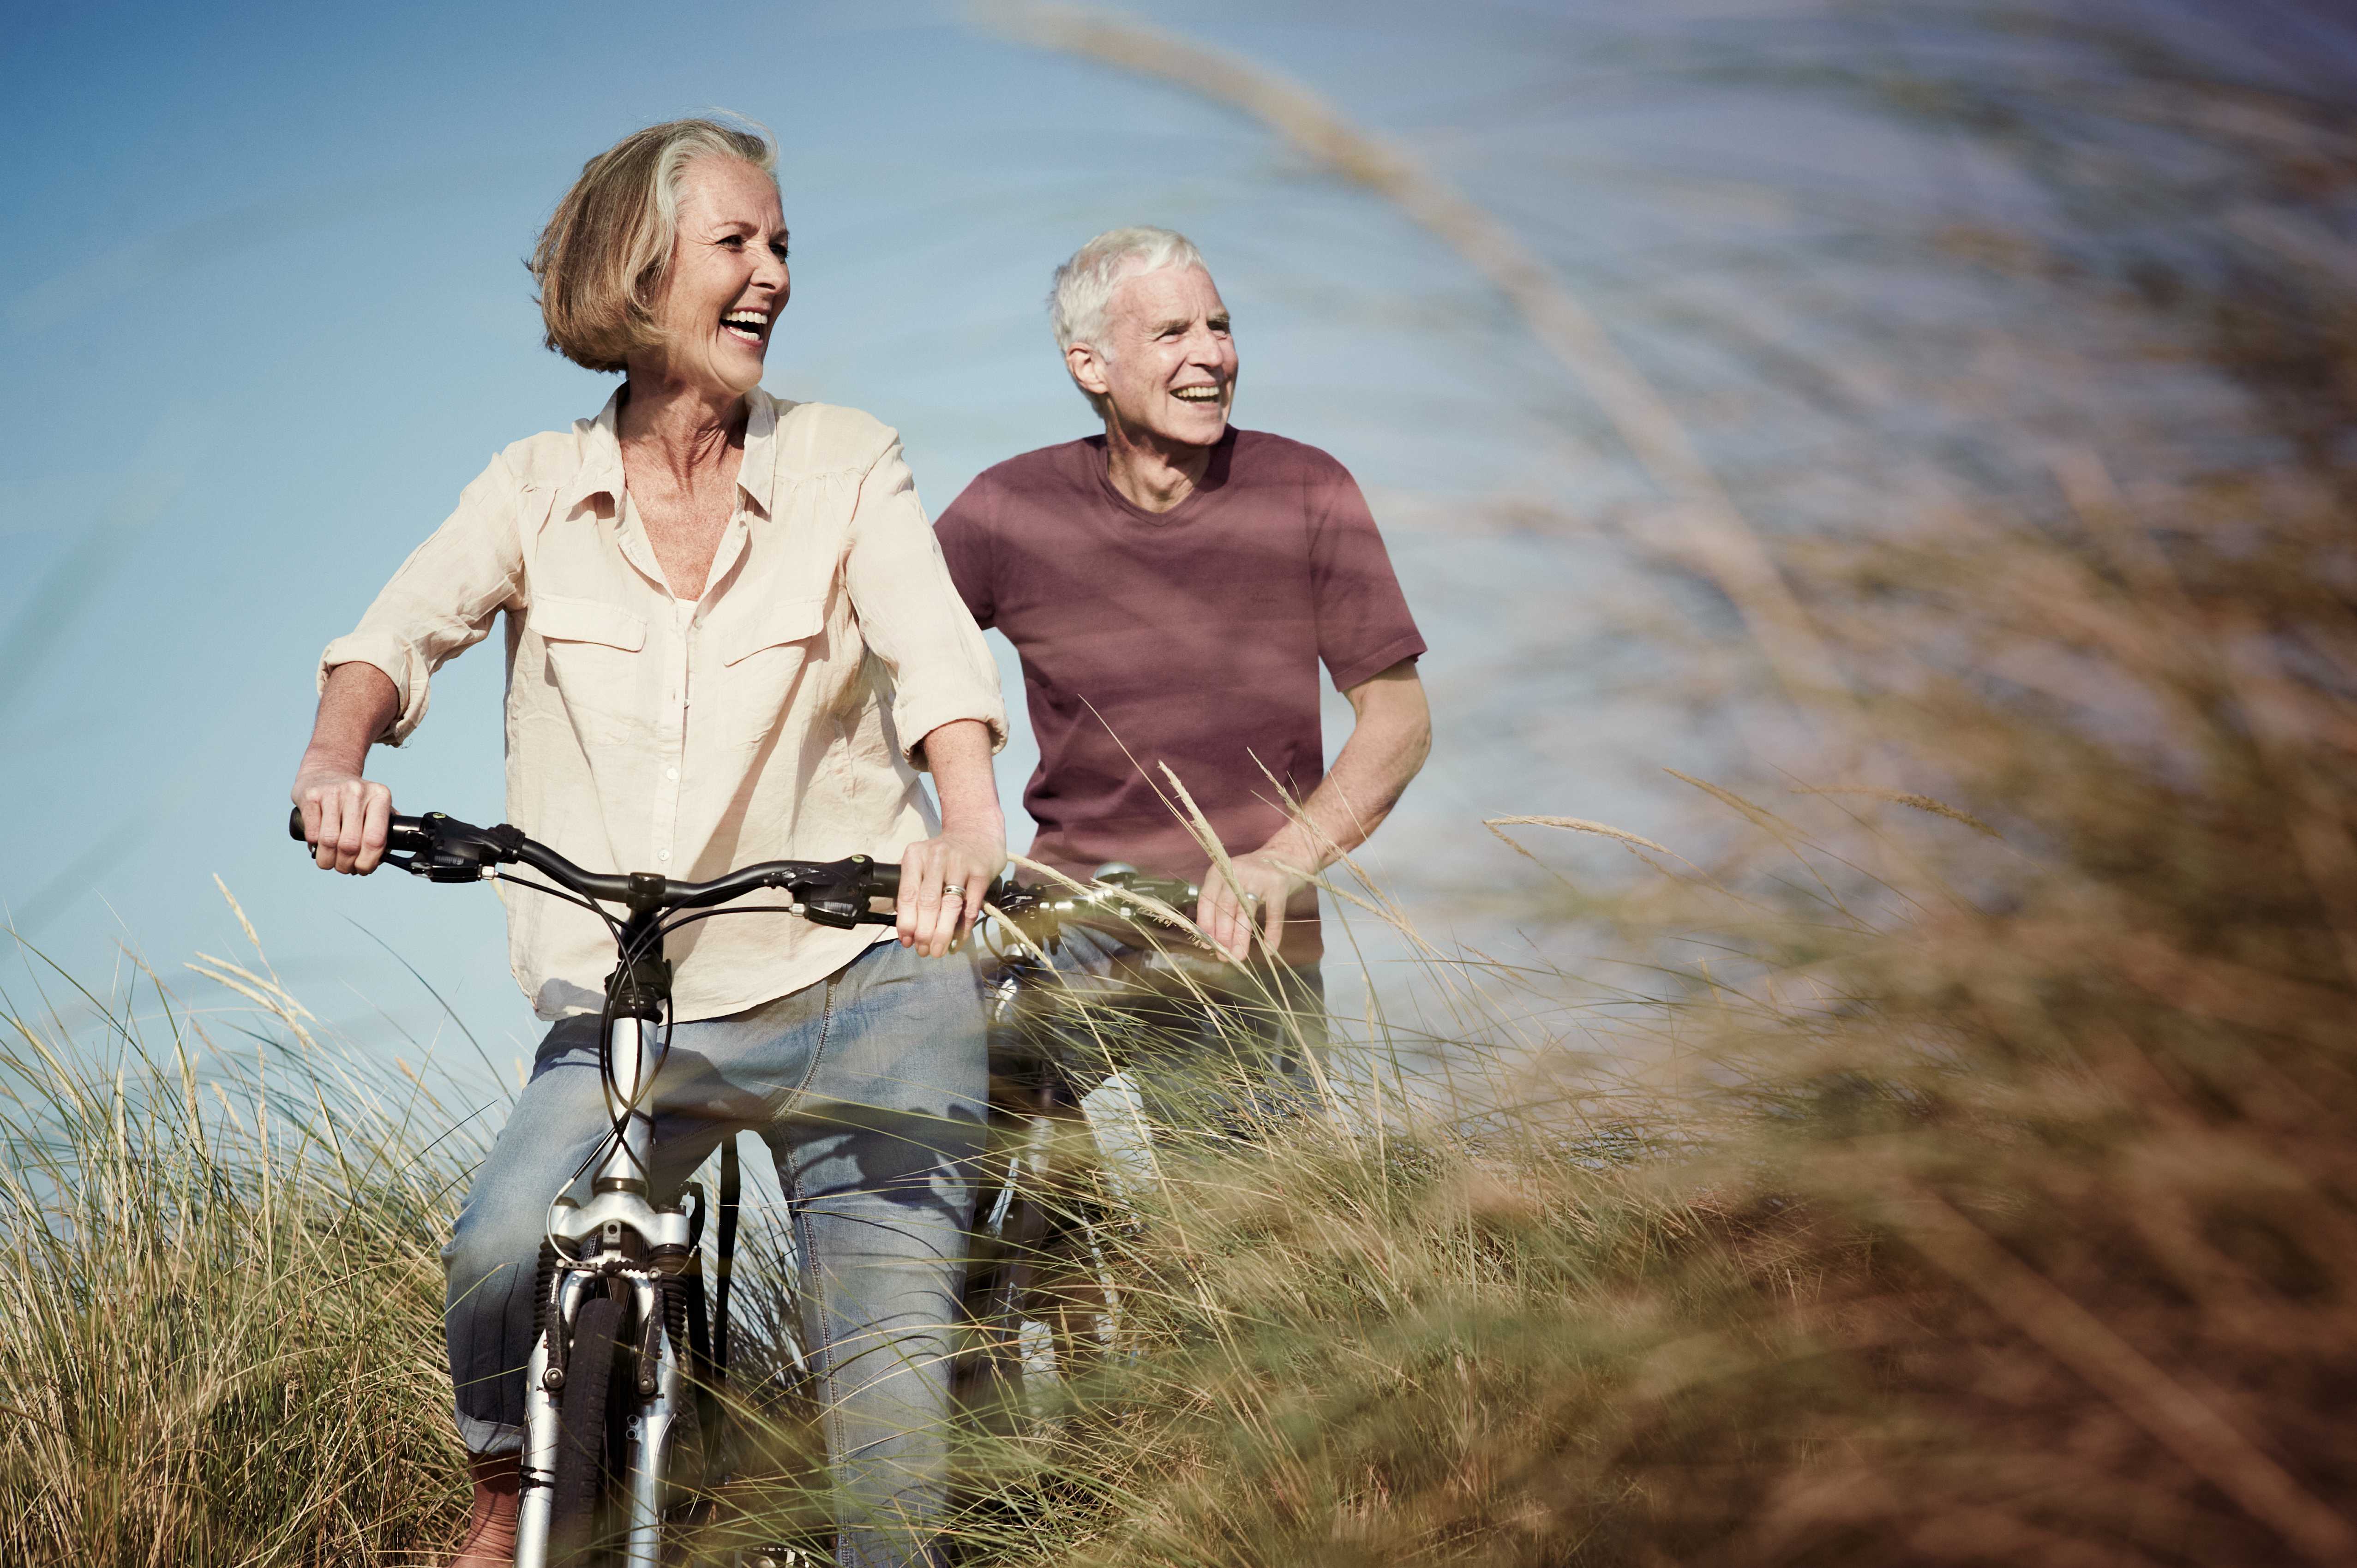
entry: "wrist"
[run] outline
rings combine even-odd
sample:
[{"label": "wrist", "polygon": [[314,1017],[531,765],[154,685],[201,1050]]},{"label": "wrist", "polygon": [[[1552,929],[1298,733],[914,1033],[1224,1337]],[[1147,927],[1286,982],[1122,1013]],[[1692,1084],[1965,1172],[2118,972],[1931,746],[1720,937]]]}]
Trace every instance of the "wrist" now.
[{"label": "wrist", "polygon": [[1300,835],[1287,828],[1251,853],[1250,858],[1268,864],[1301,879],[1314,875],[1329,863],[1329,858],[1304,843]]},{"label": "wrist", "polygon": [[307,749],[298,764],[297,779],[323,773],[359,778],[363,773],[361,761],[339,751],[332,751],[315,746]]},{"label": "wrist", "polygon": [[983,840],[1004,846],[1006,831],[1004,814],[994,810],[986,811],[970,810],[953,812],[943,811],[941,831],[943,835]]}]

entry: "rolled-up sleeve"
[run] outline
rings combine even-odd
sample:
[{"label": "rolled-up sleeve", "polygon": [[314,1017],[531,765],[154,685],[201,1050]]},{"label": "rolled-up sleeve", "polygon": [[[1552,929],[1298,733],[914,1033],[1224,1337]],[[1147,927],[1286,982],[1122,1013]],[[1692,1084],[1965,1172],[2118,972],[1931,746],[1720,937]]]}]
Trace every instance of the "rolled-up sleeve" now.
[{"label": "rolled-up sleeve", "polygon": [[385,673],[400,695],[400,710],[380,741],[399,746],[414,732],[427,709],[431,676],[445,661],[485,637],[498,612],[517,598],[523,576],[517,517],[522,487],[510,467],[498,456],[466,488],[453,513],[398,569],[350,633],[328,644],[318,662],[317,682],[323,690],[329,671],[338,664],[364,661]]},{"label": "rolled-up sleeve", "polygon": [[996,669],[975,621],[959,594],[916,492],[897,436],[890,439],[861,479],[848,544],[845,580],[866,642],[893,676],[893,724],[909,762],[923,768],[920,742],[931,731],[957,719],[975,719],[989,726],[995,752],[1006,743],[1007,725]]}]

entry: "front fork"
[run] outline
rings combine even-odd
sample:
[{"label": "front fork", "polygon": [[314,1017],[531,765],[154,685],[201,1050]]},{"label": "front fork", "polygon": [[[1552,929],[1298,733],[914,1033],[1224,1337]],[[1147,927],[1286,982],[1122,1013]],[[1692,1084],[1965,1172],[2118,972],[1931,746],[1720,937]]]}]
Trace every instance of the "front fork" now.
[{"label": "front fork", "polygon": [[582,1302],[617,1275],[628,1283],[632,1306],[628,1328],[632,1343],[644,1345],[647,1326],[655,1325],[654,1378],[647,1379],[640,1366],[626,1432],[628,1529],[623,1561],[631,1568],[658,1568],[667,1446],[686,1398],[686,1347],[673,1342],[663,1305],[663,1272],[651,1262],[657,1257],[685,1258],[688,1232],[683,1210],[653,1206],[646,1185],[652,1153],[651,1117],[637,1109],[662,1064],[663,1046],[660,1026],[652,1021],[628,1017],[614,1019],[608,1042],[612,1075],[608,1112],[629,1119],[597,1163],[588,1204],[561,1193],[551,1207],[547,1232],[561,1260],[548,1286],[544,1332],[538,1336],[526,1369],[525,1417],[517,1521],[516,1568],[546,1568],[554,1472],[560,1438],[561,1380],[552,1379],[554,1344],[568,1343]]}]

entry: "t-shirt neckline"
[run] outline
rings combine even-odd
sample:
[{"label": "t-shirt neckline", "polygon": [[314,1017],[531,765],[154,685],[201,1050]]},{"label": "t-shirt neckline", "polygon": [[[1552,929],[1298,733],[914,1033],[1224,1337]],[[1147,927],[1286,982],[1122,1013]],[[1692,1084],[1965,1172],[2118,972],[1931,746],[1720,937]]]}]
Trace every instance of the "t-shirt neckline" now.
[{"label": "t-shirt neckline", "polygon": [[1141,507],[1123,494],[1112,479],[1106,456],[1106,437],[1100,435],[1082,437],[1081,444],[1088,465],[1103,497],[1132,520],[1157,528],[1164,528],[1184,520],[1225,489],[1239,430],[1231,423],[1212,447],[1201,481],[1175,506],[1166,511],[1155,512]]}]

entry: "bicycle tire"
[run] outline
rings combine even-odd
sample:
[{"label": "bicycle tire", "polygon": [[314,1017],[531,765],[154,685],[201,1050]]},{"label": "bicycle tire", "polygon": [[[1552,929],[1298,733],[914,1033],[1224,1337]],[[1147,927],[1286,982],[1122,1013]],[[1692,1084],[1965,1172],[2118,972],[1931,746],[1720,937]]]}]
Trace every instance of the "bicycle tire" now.
[{"label": "bicycle tire", "polygon": [[608,1506],[623,1478],[622,1434],[628,1412],[636,1397],[635,1381],[624,1363],[630,1358],[625,1304],[600,1294],[581,1304],[576,1316],[559,1409],[559,1434],[553,1481],[548,1556],[552,1568],[587,1568],[598,1560],[613,1511]]}]

